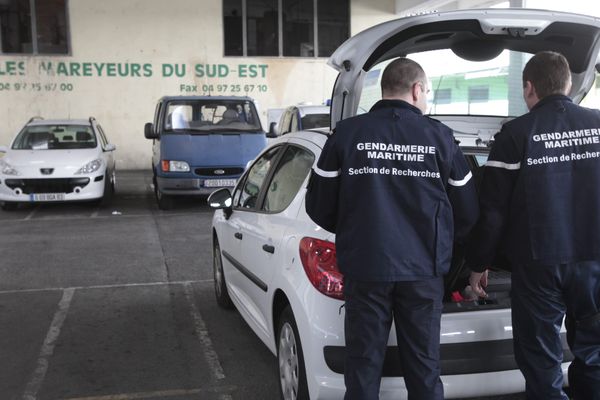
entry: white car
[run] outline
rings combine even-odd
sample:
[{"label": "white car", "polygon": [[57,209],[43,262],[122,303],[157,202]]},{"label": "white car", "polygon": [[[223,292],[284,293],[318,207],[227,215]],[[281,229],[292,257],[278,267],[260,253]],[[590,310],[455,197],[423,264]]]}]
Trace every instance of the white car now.
[{"label": "white car", "polygon": [[330,125],[330,107],[326,105],[314,105],[300,104],[287,107],[282,113],[278,123],[272,123],[270,127],[270,133],[274,136],[278,136],[293,132],[317,128],[328,128]]},{"label": "white car", "polygon": [[[343,278],[336,265],[334,235],[318,227],[306,214],[304,200],[309,172],[316,162],[329,132],[304,131],[283,135],[264,150],[240,179],[232,194],[226,188],[215,192],[209,198],[209,204],[216,209],[212,222],[215,292],[218,304],[225,308],[235,306],[250,327],[278,358],[281,399],[342,399],[344,392],[344,328]],[[573,75],[572,98],[578,103],[594,83],[600,33],[600,22],[592,17],[536,10],[494,10],[470,10],[415,16],[388,22],[362,32],[341,45],[328,62],[340,72],[333,91],[332,124],[369,109],[380,97],[379,82],[383,68],[396,57],[406,55],[420,63],[428,74],[434,94],[430,104],[431,114],[453,128],[477,181],[488,154],[490,141],[504,122],[527,111],[522,96],[521,70],[531,53],[549,49],[559,51],[569,59]],[[446,398],[485,396],[524,392],[525,383],[513,357],[510,303],[510,273],[499,270],[491,273],[488,289],[489,299],[477,300],[470,295],[460,247],[456,247],[452,268],[446,278],[446,292],[441,327],[441,372]],[[396,334],[391,328],[380,393],[380,399],[407,398],[396,348]],[[564,377],[572,356],[566,344],[563,327]]]},{"label": "white car", "polygon": [[0,159],[0,201],[4,210],[14,210],[19,203],[39,202],[98,200],[106,206],[110,201],[114,192],[115,178],[115,161],[114,157],[115,145],[109,142],[102,128],[92,116],[88,119],[48,120],[33,117],[16,136],[9,147],[0,146],[0,152],[5,154]]}]

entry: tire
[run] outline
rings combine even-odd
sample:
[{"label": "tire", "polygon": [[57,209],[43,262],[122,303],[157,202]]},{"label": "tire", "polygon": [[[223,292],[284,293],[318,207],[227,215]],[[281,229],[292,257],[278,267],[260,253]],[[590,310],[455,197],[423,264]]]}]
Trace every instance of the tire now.
[{"label": "tire", "polygon": [[164,194],[159,190],[156,178],[156,176],[154,176],[154,191],[157,202],[159,209],[164,210],[169,210],[173,208],[173,200],[172,196]]},{"label": "tire", "polygon": [[7,211],[13,211],[17,209],[18,207],[18,202],[3,202],[1,206],[2,210]]},{"label": "tire", "polygon": [[114,185],[114,172],[110,177],[107,173],[104,178],[104,188],[103,195],[99,203],[101,207],[108,207],[111,203],[115,192]]},{"label": "tire", "polygon": [[277,353],[279,376],[279,380],[280,398],[284,400],[309,400],[308,388],[302,347],[296,323],[290,306],[288,305],[281,314],[278,322],[277,339]]},{"label": "tire", "polygon": [[217,303],[221,308],[226,309],[233,309],[234,306],[228,293],[225,278],[223,271],[222,260],[219,243],[215,237],[213,247],[213,267],[214,287],[215,295]]}]

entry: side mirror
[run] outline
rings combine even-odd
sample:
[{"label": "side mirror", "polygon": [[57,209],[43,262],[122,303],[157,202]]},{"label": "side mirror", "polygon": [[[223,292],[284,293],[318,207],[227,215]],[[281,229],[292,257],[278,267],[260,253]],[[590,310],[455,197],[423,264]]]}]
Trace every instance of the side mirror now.
[{"label": "side mirror", "polygon": [[266,138],[276,138],[280,135],[279,134],[277,126],[277,122],[271,122],[269,128],[269,130],[266,136],[268,137]]},{"label": "side mirror", "polygon": [[115,145],[111,143],[107,143],[104,147],[103,150],[106,152],[111,152],[116,150],[116,146]]},{"label": "side mirror", "polygon": [[232,197],[230,192],[228,188],[221,188],[211,193],[208,198],[207,201],[210,207],[214,209],[223,209],[224,212],[227,219],[231,216],[232,212]]},{"label": "side mirror", "polygon": [[6,153],[8,150],[9,149],[5,146],[0,146],[0,153]]},{"label": "side mirror", "polygon": [[144,134],[147,139],[157,139],[159,138],[159,134],[155,132],[153,123],[148,122],[148,123],[145,124],[144,129]]}]

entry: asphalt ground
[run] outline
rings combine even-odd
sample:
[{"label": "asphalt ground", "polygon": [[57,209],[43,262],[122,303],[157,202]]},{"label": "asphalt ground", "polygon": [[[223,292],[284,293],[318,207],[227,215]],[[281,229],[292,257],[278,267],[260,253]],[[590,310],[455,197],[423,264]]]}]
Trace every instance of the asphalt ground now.
[{"label": "asphalt ground", "polygon": [[[153,198],[150,173],[143,171],[118,171],[117,192],[111,207],[103,208],[91,203],[24,205],[11,212],[0,212],[0,400],[189,400],[193,399],[212,400],[274,400],[278,398],[276,359],[252,332],[237,312],[221,310],[215,302],[213,291],[210,228],[212,213],[203,198],[183,198],[169,211],[159,211]],[[525,399],[523,395],[485,398],[491,400]]]}]

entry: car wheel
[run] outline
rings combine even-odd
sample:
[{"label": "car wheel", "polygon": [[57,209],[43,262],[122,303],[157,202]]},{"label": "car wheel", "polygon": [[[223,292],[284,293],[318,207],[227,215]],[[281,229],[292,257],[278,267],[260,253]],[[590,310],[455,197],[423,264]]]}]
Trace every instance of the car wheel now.
[{"label": "car wheel", "polygon": [[172,208],[173,206],[173,201],[172,196],[166,195],[159,190],[156,179],[154,176],[154,189],[155,195],[159,209],[164,210],[168,210]]},{"label": "car wheel", "polygon": [[3,202],[1,206],[2,210],[7,211],[13,211],[17,209],[18,205],[18,203],[16,202]]},{"label": "car wheel", "polygon": [[114,186],[112,177],[107,174],[106,174],[104,178],[104,186],[103,195],[100,201],[100,206],[105,207],[109,206],[111,204],[114,193]]},{"label": "car wheel", "polygon": [[233,309],[233,304],[227,290],[225,278],[223,270],[222,260],[219,243],[215,237],[213,248],[213,268],[214,284],[215,296],[218,304],[221,308],[228,309]]},{"label": "car wheel", "polygon": [[304,360],[300,338],[295,320],[289,304],[281,314],[278,325],[277,348],[277,353],[280,383],[280,390],[281,398],[285,400],[309,400]]}]

